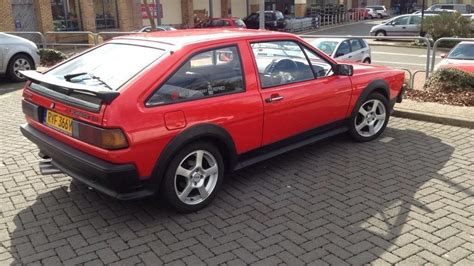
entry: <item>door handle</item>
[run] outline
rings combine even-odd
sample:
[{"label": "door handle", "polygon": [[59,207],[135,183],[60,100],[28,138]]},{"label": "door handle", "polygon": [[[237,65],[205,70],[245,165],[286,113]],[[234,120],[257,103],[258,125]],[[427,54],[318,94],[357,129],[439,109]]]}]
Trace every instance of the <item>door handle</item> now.
[{"label": "door handle", "polygon": [[348,58],[352,58],[352,56],[348,56]]},{"label": "door handle", "polygon": [[280,101],[284,99],[284,97],[283,97],[278,94],[273,94],[275,95],[271,95],[270,98],[265,99],[265,102],[270,103]]},{"label": "door handle", "polygon": [[401,27],[404,29],[406,29],[406,27]]}]

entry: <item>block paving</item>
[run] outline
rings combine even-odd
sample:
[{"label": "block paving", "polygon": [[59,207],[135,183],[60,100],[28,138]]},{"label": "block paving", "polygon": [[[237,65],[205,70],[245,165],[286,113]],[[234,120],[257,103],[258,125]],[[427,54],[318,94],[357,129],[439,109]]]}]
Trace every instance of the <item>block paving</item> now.
[{"label": "block paving", "polygon": [[0,260],[0,264],[89,265],[132,265],[161,264],[184,265],[192,264],[263,265],[283,264],[294,265],[361,264],[370,263],[376,265],[401,264],[474,265],[474,130],[392,117],[386,132],[379,139],[369,143],[354,143],[343,135],[299,149],[236,172],[228,176],[217,198],[209,207],[196,213],[184,214],[175,213],[154,198],[130,202],[120,202],[96,192],[62,174],[39,175],[37,149],[19,133],[18,126],[25,121],[21,111],[21,92],[17,91],[0,95]]}]

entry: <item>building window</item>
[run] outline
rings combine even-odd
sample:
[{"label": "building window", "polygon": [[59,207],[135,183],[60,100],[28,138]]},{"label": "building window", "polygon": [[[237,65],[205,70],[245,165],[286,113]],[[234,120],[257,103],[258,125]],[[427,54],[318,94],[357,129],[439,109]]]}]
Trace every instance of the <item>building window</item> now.
[{"label": "building window", "polygon": [[94,0],[94,4],[96,15],[96,29],[114,29],[119,27],[117,21],[118,17],[117,6],[117,0]]},{"label": "building window", "polygon": [[81,29],[80,25],[78,21],[78,9],[76,6],[76,0],[51,0],[51,4],[53,21],[53,26],[55,31],[77,31]]}]

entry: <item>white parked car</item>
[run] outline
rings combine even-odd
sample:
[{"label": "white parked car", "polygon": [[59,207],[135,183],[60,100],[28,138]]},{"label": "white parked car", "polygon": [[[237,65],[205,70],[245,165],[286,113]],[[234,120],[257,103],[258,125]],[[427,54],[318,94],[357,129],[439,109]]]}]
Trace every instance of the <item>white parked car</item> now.
[{"label": "white parked car", "polygon": [[379,16],[377,12],[376,13],[375,9],[371,8],[366,8],[366,11],[367,9],[369,19],[371,19],[378,18]]},{"label": "white parked car", "polygon": [[25,77],[19,72],[22,70],[32,70],[36,69],[36,65],[39,65],[40,59],[36,44],[26,39],[16,36],[4,33],[0,33],[0,74],[5,74],[13,80],[16,81],[24,81]]},{"label": "white parked car", "polygon": [[356,62],[371,63],[371,53],[370,48],[367,42],[360,38],[352,38],[325,38],[307,39],[308,42],[313,46],[322,51],[331,57],[340,60],[346,60]]},{"label": "white parked car", "polygon": [[377,18],[381,18],[388,17],[389,15],[385,6],[383,5],[375,5],[371,6],[366,6],[366,8],[374,9],[377,14]]},{"label": "white parked car", "polygon": [[[161,25],[158,26],[156,26],[156,31],[173,31],[177,29],[171,26]],[[151,26],[145,26],[138,30],[138,32],[152,32]]]}]

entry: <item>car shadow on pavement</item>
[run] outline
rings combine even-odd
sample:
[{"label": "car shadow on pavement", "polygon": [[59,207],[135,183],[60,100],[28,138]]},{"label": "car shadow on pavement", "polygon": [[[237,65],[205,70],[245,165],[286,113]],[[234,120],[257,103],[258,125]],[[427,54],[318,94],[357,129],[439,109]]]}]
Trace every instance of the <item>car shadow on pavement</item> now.
[{"label": "car shadow on pavement", "polygon": [[139,257],[146,262],[143,253],[155,258],[155,262],[170,262],[192,256],[212,265],[225,257],[229,260],[238,258],[248,263],[275,256],[286,263],[285,258],[292,258],[294,262],[308,263],[323,260],[331,264],[340,264],[342,260],[352,264],[370,263],[380,257],[392,264],[402,259],[391,253],[411,242],[403,235],[412,229],[414,220],[410,214],[422,215],[433,211],[417,198],[428,195],[432,180],[444,178],[439,172],[451,158],[454,148],[433,137],[418,131],[388,128],[380,139],[367,143],[354,143],[341,136],[311,145],[239,171],[229,176],[215,201],[204,210],[189,214],[178,214],[156,204],[155,198],[131,202],[120,202],[101,195],[75,182],[67,182],[53,190],[39,195],[34,203],[15,216],[9,232],[10,244],[4,241],[4,248],[10,251],[15,264],[60,261],[64,263],[79,263],[99,259],[104,263],[125,259],[132,263]]}]

